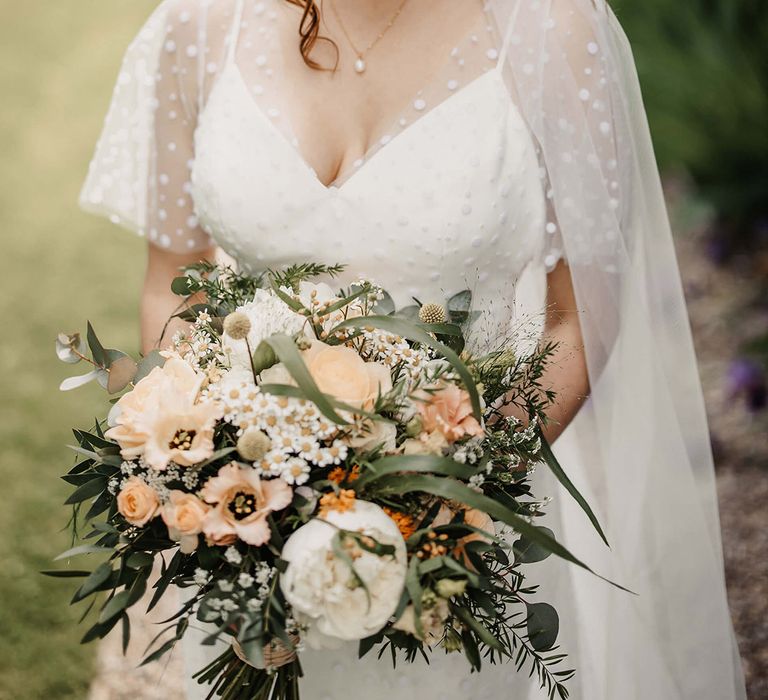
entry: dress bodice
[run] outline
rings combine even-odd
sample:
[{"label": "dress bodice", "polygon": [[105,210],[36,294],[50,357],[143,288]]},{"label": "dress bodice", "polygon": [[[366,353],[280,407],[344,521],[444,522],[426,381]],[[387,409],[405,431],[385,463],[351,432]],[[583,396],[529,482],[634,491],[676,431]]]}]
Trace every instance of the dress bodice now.
[{"label": "dress bodice", "polygon": [[527,264],[538,257],[545,231],[545,200],[536,152],[526,126],[513,104],[496,67],[484,72],[395,136],[340,185],[325,186],[289,141],[255,103],[235,62],[225,66],[200,118],[195,138],[195,161],[192,169],[191,192],[200,225],[246,269],[257,270],[304,261],[339,262],[348,265],[341,283],[368,276],[389,290],[398,306],[413,303],[412,298],[440,302],[455,293],[471,288],[477,306],[493,312],[496,322],[512,308],[515,282]]}]

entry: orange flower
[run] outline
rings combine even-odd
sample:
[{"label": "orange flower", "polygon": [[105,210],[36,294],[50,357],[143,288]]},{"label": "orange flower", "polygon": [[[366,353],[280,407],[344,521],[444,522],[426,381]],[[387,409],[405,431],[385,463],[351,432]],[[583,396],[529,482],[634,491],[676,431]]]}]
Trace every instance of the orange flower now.
[{"label": "orange flower", "polygon": [[434,390],[421,392],[417,406],[423,420],[423,428],[426,433],[440,432],[448,442],[452,443],[466,436],[478,437],[483,435],[483,428],[474,416],[472,410],[471,399],[466,391],[451,383],[442,383],[439,387]]},{"label": "orange flower", "polygon": [[404,539],[407,540],[416,530],[416,525],[412,517],[407,514],[388,507],[383,507],[383,509],[388,516],[396,523]]},{"label": "orange flower", "polygon": [[336,467],[329,473],[328,478],[330,481],[339,485],[344,482],[351,483],[357,480],[360,475],[360,469],[359,465],[353,465],[349,473],[342,467]]},{"label": "orange flower", "polygon": [[338,494],[333,492],[323,495],[320,500],[320,508],[319,513],[321,517],[325,517],[330,511],[345,512],[354,509],[355,505],[355,493],[353,490],[341,489]]}]

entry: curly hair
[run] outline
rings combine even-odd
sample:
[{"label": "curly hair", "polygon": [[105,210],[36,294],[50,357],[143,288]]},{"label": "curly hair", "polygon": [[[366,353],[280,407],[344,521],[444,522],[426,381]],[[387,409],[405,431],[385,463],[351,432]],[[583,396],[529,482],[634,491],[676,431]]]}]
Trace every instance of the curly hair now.
[{"label": "curly hair", "polygon": [[303,12],[299,26],[300,41],[299,46],[304,62],[310,67],[317,70],[335,70],[336,64],[331,69],[325,68],[311,57],[312,50],[318,42],[325,42],[334,47],[338,61],[338,47],[332,40],[326,37],[320,36],[321,8],[316,0],[287,0],[287,2],[302,8]]}]

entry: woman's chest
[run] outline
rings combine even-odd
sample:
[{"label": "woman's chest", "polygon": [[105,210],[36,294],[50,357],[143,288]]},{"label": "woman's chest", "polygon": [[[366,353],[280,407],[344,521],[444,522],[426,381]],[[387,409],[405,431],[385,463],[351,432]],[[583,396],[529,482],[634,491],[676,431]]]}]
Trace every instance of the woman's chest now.
[{"label": "woman's chest", "polygon": [[296,148],[255,104],[235,69],[222,75],[199,122],[192,176],[192,193],[198,218],[220,245],[246,268],[257,269],[308,260],[346,263],[352,276],[368,275],[408,296],[428,293],[428,287],[457,291],[466,287],[470,276],[514,275],[536,254],[544,229],[544,196],[536,153],[524,122],[511,103],[498,73],[491,71],[480,76],[385,143],[338,186],[324,186]]}]

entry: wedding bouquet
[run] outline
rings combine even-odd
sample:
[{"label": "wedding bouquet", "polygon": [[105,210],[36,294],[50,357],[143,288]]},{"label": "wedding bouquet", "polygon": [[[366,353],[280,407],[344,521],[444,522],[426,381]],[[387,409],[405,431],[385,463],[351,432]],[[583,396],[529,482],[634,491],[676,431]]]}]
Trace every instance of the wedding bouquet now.
[{"label": "wedding bouquet", "polygon": [[58,558],[92,553],[105,559],[91,571],[58,570],[49,575],[83,578],[73,602],[101,597],[98,616],[82,641],[103,637],[121,623],[125,647],[131,638],[128,611],[152,585],[151,610],[173,585],[187,590],[186,601],[160,631],[144,659],[148,663],[173,649],[191,625],[207,624],[209,644],[226,639],[225,650],[196,676],[212,686],[209,697],[298,700],[302,648],[322,649],[357,641],[361,656],[375,649],[412,662],[429,647],[464,655],[474,669],[508,658],[520,669],[528,662],[550,697],[567,697],[566,681],[571,677],[557,648],[558,616],[552,605],[534,599],[537,588],[526,582],[524,567],[554,554],[583,567],[545,528],[534,524],[546,500],[533,495],[528,478],[537,464],[546,462],[600,530],[594,516],[556,461],[541,432],[552,397],[538,382],[555,347],[545,344],[522,354],[511,338],[481,356],[465,349],[465,332],[474,315],[469,291],[444,303],[424,303],[396,311],[390,296],[369,279],[337,292],[317,278],[332,279],[342,268],[310,263],[254,277],[202,262],[174,281],[173,290],[184,298],[179,316],[192,324],[163,351],[154,351],[137,362],[124,353],[104,348],[89,323],[87,337],[60,334],[56,351],[63,362],[91,362],[91,373],[62,382],[66,390],[95,379],[119,398],[91,431],[75,430],[77,462],[64,479],[75,488],[67,502],[74,505],[74,532],[87,523],[86,541]]}]

